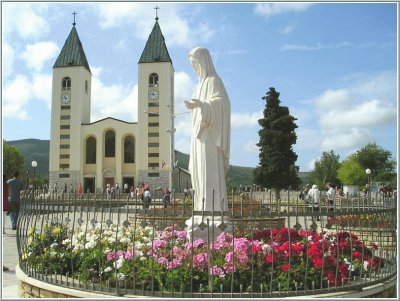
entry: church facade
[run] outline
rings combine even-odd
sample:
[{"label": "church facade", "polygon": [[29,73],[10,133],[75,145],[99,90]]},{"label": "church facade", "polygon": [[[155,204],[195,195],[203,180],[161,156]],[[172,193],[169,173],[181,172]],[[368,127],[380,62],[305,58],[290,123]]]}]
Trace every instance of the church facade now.
[{"label": "church facade", "polygon": [[146,182],[153,188],[183,189],[183,186],[191,186],[188,182],[188,173],[180,168],[174,169],[174,68],[157,19],[147,41],[138,63],[138,122],[128,122],[109,117],[94,122],[90,120],[91,97],[91,71],[74,23],[71,31],[53,67],[49,172],[49,188],[77,187],[81,183],[84,192],[99,192],[108,184],[122,187],[126,184],[130,187]]}]

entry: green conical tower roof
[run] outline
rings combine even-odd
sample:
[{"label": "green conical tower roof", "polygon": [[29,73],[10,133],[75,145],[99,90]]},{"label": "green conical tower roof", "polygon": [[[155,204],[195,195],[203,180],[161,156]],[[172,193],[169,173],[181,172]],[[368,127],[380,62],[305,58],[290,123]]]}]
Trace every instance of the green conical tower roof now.
[{"label": "green conical tower roof", "polygon": [[170,58],[167,47],[166,48],[165,40],[158,23],[158,18],[156,18],[156,22],[148,39],[142,54],[138,63],[168,62],[172,62],[171,58]]},{"label": "green conical tower roof", "polygon": [[62,67],[82,66],[86,68],[90,73],[91,71],[89,65],[80,40],[77,32],[75,26],[73,27],[53,67],[53,68]]}]

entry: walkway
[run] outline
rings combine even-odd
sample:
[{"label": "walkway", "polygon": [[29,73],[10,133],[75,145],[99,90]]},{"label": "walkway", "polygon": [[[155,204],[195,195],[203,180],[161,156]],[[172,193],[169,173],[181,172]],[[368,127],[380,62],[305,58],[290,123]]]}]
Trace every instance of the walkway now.
[{"label": "walkway", "polygon": [[17,289],[18,278],[15,273],[15,268],[18,263],[18,256],[16,240],[16,231],[12,229],[10,219],[8,215],[7,217],[4,211],[3,213],[3,218],[5,235],[3,231],[2,240],[2,258],[3,266],[9,267],[9,271],[3,272],[2,275],[2,282],[1,299],[13,299],[18,298]]}]

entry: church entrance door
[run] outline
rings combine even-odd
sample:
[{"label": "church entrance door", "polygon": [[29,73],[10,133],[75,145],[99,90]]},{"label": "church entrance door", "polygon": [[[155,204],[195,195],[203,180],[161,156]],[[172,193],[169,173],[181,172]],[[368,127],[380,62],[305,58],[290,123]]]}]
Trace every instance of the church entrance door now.
[{"label": "church entrance door", "polygon": [[104,186],[107,186],[105,185],[110,184],[112,187],[114,184],[114,178],[112,177],[105,177],[104,180]]},{"label": "church entrance door", "polygon": [[95,178],[84,178],[84,183],[83,192],[88,193],[94,193],[95,191]]}]

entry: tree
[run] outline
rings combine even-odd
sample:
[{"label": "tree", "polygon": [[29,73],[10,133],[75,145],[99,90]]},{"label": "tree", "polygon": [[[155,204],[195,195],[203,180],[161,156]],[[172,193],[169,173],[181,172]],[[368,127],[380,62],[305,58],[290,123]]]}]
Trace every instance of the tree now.
[{"label": "tree", "polygon": [[360,150],[355,153],[355,155],[362,168],[365,170],[367,168],[371,170],[371,174],[374,179],[378,181],[385,181],[396,175],[394,171],[396,163],[391,158],[392,155],[390,151],[385,150],[376,144],[369,144],[364,147]]},{"label": "tree", "polygon": [[338,179],[345,185],[358,185],[363,186],[367,181],[368,180],[365,171],[358,161],[356,155],[354,154],[349,156],[347,160],[343,161],[338,171]]},{"label": "tree", "polygon": [[18,170],[20,172],[20,176],[24,174],[24,158],[20,151],[15,147],[10,145],[4,140],[3,141],[3,176],[8,179],[13,177],[14,172]]},{"label": "tree", "polygon": [[255,183],[267,188],[274,188],[277,200],[280,196],[279,193],[281,189],[288,188],[297,189],[300,181],[297,173],[299,168],[294,165],[297,159],[297,154],[292,150],[292,145],[296,143],[297,137],[295,131],[297,127],[295,123],[296,118],[291,116],[287,107],[280,106],[279,94],[272,86],[266,96],[261,98],[267,102],[263,114],[264,117],[258,121],[261,127],[259,134],[260,139],[257,145],[260,149],[259,157],[260,161],[259,165],[255,169],[253,175]]},{"label": "tree", "polygon": [[321,187],[328,183],[332,183],[339,184],[339,181],[337,177],[337,173],[340,167],[339,155],[335,154],[333,150],[329,152],[323,152],[320,160],[316,160],[314,164],[314,170],[310,174],[310,179],[311,183],[316,184]]}]

